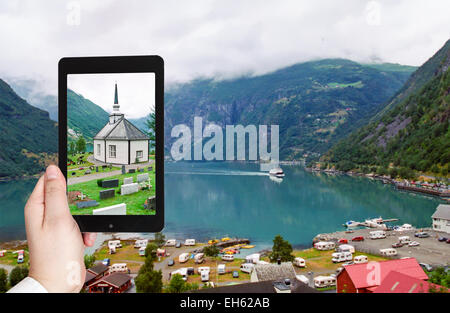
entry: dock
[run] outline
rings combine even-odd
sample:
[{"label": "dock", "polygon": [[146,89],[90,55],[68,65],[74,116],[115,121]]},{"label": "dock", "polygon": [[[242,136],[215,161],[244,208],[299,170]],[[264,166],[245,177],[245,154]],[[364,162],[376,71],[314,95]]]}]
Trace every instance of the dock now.
[{"label": "dock", "polygon": [[250,242],[250,240],[248,239],[242,239],[236,238],[238,239],[233,239],[223,242],[219,242],[215,245],[220,248],[225,248],[231,246],[233,246],[239,244],[249,244]]},{"label": "dock", "polygon": [[417,187],[413,186],[409,186],[400,184],[396,184],[396,188],[400,190],[404,190],[409,191],[420,193],[427,194],[444,198],[446,198],[450,197],[450,192],[443,192],[438,190],[425,188]]}]

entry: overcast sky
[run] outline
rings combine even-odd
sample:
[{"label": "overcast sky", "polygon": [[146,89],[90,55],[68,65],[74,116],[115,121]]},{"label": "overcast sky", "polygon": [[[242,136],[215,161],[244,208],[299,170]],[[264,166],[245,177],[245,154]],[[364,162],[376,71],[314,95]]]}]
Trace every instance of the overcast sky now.
[{"label": "overcast sky", "polygon": [[450,0],[416,0],[376,1],[354,0],[275,1],[191,0],[136,1],[130,0],[74,1],[52,0],[43,1],[27,0],[0,1],[0,77],[13,76],[39,78],[43,89],[52,94],[57,94],[57,62],[63,56],[74,56],[158,54],[165,59],[166,83],[183,82],[199,76],[225,78],[243,74],[261,74],[281,67],[308,60],[331,57],[346,58],[362,62],[390,62],[411,65],[420,65],[435,53],[450,37]]},{"label": "overcast sky", "polygon": [[118,88],[118,97],[120,108],[120,112],[125,114],[126,118],[136,118],[146,116],[154,110],[155,98],[155,73],[122,73],[120,74],[75,74],[68,75],[67,84],[68,88],[97,104],[109,113],[113,110],[115,82]]}]

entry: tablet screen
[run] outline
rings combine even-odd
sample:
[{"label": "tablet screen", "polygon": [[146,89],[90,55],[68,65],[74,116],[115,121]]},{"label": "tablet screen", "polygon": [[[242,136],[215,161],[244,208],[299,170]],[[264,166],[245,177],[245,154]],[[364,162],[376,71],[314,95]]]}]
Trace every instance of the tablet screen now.
[{"label": "tablet screen", "polygon": [[67,74],[67,183],[69,205],[72,215],[154,215],[156,206],[155,153],[156,148],[155,109],[155,73],[104,73],[100,74]]}]

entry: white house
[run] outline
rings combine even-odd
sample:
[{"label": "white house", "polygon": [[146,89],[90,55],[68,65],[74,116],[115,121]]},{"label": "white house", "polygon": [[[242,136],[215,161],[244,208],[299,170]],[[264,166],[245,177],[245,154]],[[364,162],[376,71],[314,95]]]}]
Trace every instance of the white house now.
[{"label": "white house", "polygon": [[433,230],[443,232],[450,233],[450,205],[443,204],[439,204],[436,210],[432,216],[433,226],[432,224]]},{"label": "white house", "polygon": [[132,164],[140,162],[147,162],[149,158],[148,154],[149,148],[149,137],[140,130],[125,118],[123,113],[119,111],[117,84],[115,86],[115,92],[113,110],[109,117],[109,121],[94,137],[94,158],[99,161],[106,163],[119,164]]}]

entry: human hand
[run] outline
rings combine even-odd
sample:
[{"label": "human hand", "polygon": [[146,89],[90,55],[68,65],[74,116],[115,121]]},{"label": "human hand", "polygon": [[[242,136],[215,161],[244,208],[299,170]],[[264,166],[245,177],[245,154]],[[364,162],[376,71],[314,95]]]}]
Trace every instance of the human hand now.
[{"label": "human hand", "polygon": [[30,259],[30,265],[29,276],[37,281],[50,292],[79,292],[84,284],[85,275],[84,256],[84,246],[93,246],[95,239],[95,234],[81,234],[78,226],[71,214],[68,205],[66,193],[66,184],[64,176],[58,167],[54,165],[50,165],[43,176],[38,181],[25,207],[25,221]]}]

